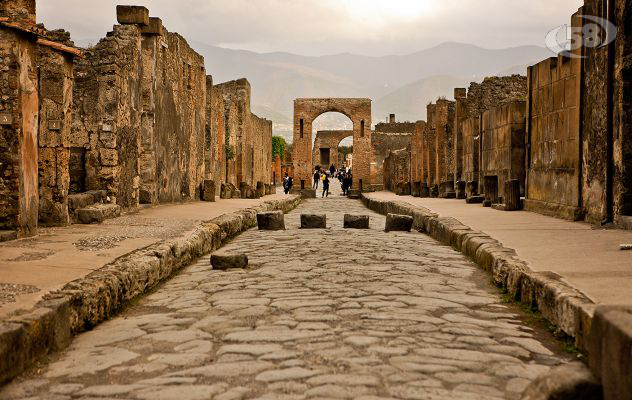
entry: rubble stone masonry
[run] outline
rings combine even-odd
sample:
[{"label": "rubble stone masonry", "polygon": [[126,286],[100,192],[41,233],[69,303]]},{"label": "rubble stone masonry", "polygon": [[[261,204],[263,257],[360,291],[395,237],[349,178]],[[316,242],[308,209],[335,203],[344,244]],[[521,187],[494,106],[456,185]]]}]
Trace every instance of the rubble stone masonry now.
[{"label": "rubble stone masonry", "polygon": [[[12,230],[23,236],[35,234],[38,222],[43,225],[65,225],[74,221],[71,196],[81,196],[81,207],[104,201],[130,210],[140,205],[201,199],[204,187],[215,187],[217,195],[228,181],[236,188],[242,183],[248,186],[248,196],[259,196],[270,192],[272,123],[250,113],[250,84],[244,79],[213,86],[212,77],[206,75],[203,57],[193,50],[183,37],[164,28],[159,18],[150,18],[147,8],[136,6],[117,6],[118,25],[94,46],[82,51],[76,49],[65,31],[48,31],[40,25],[35,25],[35,0],[17,0],[0,2],[0,64],[2,84],[0,103],[0,230]],[[230,158],[227,151],[226,142],[231,147]]]}]

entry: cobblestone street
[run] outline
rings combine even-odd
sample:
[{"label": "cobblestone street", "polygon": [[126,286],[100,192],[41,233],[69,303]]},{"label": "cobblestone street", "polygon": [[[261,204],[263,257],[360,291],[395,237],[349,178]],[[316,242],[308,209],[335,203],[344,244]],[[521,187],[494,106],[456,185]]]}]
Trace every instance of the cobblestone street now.
[{"label": "cobblestone street", "polygon": [[[390,398],[413,399],[516,399],[531,380],[567,359],[545,333],[526,326],[514,309],[504,304],[484,273],[462,255],[420,233],[383,233],[384,217],[365,209],[361,202],[334,195],[324,199],[306,200],[285,218],[287,230],[274,232],[249,230],[222,249],[246,253],[251,261],[249,270],[212,271],[206,256],[113,319],[77,337],[68,349],[52,357],[49,363],[19,379],[0,392],[0,399],[70,399],[78,398],[169,399],[274,399],[341,398],[365,399]],[[298,230],[300,213],[327,213],[327,230]],[[342,223],[344,213],[371,215],[371,230],[343,230]]]}]

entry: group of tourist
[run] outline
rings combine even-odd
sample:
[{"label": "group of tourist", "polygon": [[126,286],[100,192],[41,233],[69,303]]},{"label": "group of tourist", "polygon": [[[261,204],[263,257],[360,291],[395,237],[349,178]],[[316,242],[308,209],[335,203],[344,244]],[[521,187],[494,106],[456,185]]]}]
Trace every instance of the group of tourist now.
[{"label": "group of tourist", "polygon": [[[320,182],[322,181],[322,198],[329,197],[330,179],[338,179],[341,185],[342,195],[347,195],[352,185],[352,174],[351,170],[346,170],[344,167],[337,170],[333,163],[328,170],[324,170],[320,166],[316,166],[314,170],[312,189],[318,190]],[[283,183],[284,193],[288,194],[293,186],[293,178],[288,175],[288,173],[285,173]]]}]

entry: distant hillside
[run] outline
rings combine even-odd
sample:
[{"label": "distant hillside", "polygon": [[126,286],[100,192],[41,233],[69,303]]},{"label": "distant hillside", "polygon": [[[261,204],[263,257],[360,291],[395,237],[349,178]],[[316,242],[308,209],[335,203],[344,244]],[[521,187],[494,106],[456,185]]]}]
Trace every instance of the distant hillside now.
[{"label": "distant hillside", "polygon": [[348,53],[319,57],[302,56],[288,53],[257,53],[248,51],[227,49],[192,42],[193,47],[205,57],[207,71],[213,75],[215,83],[243,77],[248,78],[252,85],[252,101],[255,112],[280,124],[288,124],[292,121],[293,100],[298,97],[371,97],[374,101],[374,121],[380,121],[390,112],[400,115],[397,119],[408,119],[412,121],[424,118],[426,103],[441,95],[451,99],[453,86],[467,86],[470,81],[479,81],[486,76],[504,73],[526,72],[526,66],[533,64],[549,56],[548,49],[535,46],[525,46],[503,49],[486,49],[472,45],[457,43],[446,43],[408,55],[375,57],[363,56]]}]

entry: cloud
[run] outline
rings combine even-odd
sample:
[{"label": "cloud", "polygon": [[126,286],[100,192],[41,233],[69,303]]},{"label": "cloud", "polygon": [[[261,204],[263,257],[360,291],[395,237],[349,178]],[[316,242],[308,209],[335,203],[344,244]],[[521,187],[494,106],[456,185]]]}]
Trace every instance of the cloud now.
[{"label": "cloud", "polygon": [[[570,21],[570,16],[581,4],[583,0],[531,0],[527,2],[514,0],[178,0],[138,0],[131,3],[148,6],[151,15],[162,18],[164,25],[171,31],[177,31],[192,42],[265,52],[284,51],[310,55],[320,55],[346,52],[375,55],[411,53],[447,41],[455,41],[476,44],[484,47],[497,48],[531,44],[542,45],[546,33],[555,27]],[[47,0],[38,2],[38,19],[50,28],[65,28],[81,44],[98,41],[116,23],[115,8],[117,1],[105,0],[94,1],[78,0]]]}]

